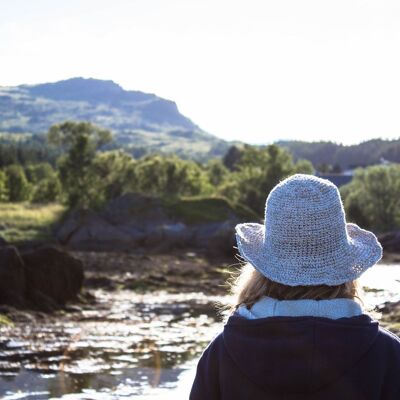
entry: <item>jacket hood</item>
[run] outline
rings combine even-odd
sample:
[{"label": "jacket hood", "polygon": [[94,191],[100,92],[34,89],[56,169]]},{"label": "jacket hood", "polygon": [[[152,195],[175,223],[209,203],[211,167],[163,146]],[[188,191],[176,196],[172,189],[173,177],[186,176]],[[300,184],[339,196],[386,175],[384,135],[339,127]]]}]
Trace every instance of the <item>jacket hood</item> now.
[{"label": "jacket hood", "polygon": [[248,379],[268,392],[275,392],[291,394],[298,393],[310,393],[336,381],[357,364],[368,351],[376,339],[379,331],[378,323],[366,315],[349,318],[342,318],[334,320],[317,317],[273,317],[249,320],[234,314],[229,319],[224,327],[223,340],[229,355],[237,366]]}]

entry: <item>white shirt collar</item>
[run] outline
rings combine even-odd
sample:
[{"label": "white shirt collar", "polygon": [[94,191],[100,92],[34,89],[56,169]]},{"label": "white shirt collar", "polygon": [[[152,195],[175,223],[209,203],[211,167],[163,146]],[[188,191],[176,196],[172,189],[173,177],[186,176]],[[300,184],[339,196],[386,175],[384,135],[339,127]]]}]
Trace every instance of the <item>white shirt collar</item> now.
[{"label": "white shirt collar", "polygon": [[238,308],[237,313],[241,316],[248,319],[254,319],[279,316],[288,317],[310,316],[330,318],[331,319],[348,318],[363,314],[362,309],[360,304],[353,300],[343,298],[328,300],[278,300],[268,297],[263,297],[248,310],[243,304]]}]

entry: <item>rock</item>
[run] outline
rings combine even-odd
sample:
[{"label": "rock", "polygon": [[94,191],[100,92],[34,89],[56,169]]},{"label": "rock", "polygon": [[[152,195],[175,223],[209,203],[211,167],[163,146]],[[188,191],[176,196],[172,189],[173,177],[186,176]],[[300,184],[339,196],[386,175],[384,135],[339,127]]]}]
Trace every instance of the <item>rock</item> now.
[{"label": "rock", "polygon": [[[82,261],[72,256],[68,253],[60,250],[54,247],[46,247],[22,254],[22,258],[25,264],[25,271],[27,283],[27,295],[29,299],[35,303],[40,302],[45,296],[60,305],[64,305],[69,300],[75,299],[82,287],[84,277]],[[51,304],[46,300],[47,308],[54,308],[54,304]]]},{"label": "rock", "polygon": [[397,253],[395,252],[400,252],[400,230],[396,230],[396,231],[389,232],[382,234],[378,236],[379,242],[382,244],[384,251]]},{"label": "rock", "polygon": [[195,247],[206,249],[209,254],[232,254],[235,242],[234,237],[234,228],[238,222],[238,220],[233,218],[228,220],[220,222],[210,223],[198,225],[194,231],[194,239],[193,243]]},{"label": "rock", "polygon": [[80,306],[76,305],[69,305],[64,308],[64,310],[65,312],[70,313],[80,313],[82,312],[82,308]]},{"label": "rock", "polygon": [[98,212],[88,211],[76,211],[70,214],[57,231],[57,238],[63,244],[74,250],[95,251],[119,251],[144,249],[159,252],[167,252],[176,248],[196,248],[208,250],[212,253],[232,254],[235,242],[234,237],[234,226],[242,220],[257,220],[256,216],[243,207],[234,206],[227,200],[222,198],[164,199],[132,193],[127,193],[107,203],[103,211]]},{"label": "rock", "polygon": [[24,299],[26,288],[26,280],[23,261],[20,256],[18,250],[12,246],[7,246],[0,249],[0,304],[8,304],[17,307],[22,307],[26,304]]},{"label": "rock", "polygon": [[59,309],[67,301],[75,298],[81,289],[83,278],[83,265],[81,261],[64,252],[52,247],[44,248],[25,253],[21,256],[18,250],[12,246],[0,247],[0,304],[21,308],[30,308],[48,312]]},{"label": "rock", "polygon": [[36,289],[32,287],[33,288],[30,288],[28,293],[30,302],[31,303],[31,307],[37,310],[42,311],[46,313],[52,312],[61,309],[60,304],[58,304],[55,300],[41,292],[41,291]]},{"label": "rock", "polygon": [[396,301],[398,302],[386,302],[382,305],[378,307],[378,310],[383,314],[394,314],[398,316],[400,320],[400,301]]},{"label": "rock", "polygon": [[8,246],[8,242],[2,237],[0,237],[0,247],[3,247]]},{"label": "rock", "polygon": [[191,230],[183,223],[176,223],[172,224],[166,224],[160,225],[153,227],[153,229],[148,231],[146,238],[143,242],[144,246],[148,248],[152,248],[160,252],[168,252],[173,249],[180,248],[184,247],[191,244],[193,234]]},{"label": "rock", "polygon": [[378,308],[378,311],[382,313],[382,318],[381,316],[380,322],[384,327],[388,329],[395,334],[400,335],[400,301],[395,302],[386,302]]},{"label": "rock", "polygon": [[85,279],[84,283],[86,288],[96,288],[94,289],[100,288],[111,291],[116,290],[116,286],[117,286],[115,281],[109,277],[105,276],[93,276],[95,277],[90,277]]},{"label": "rock", "polygon": [[112,200],[107,204],[104,210],[101,214],[106,220],[115,225],[124,225],[130,222],[134,222],[136,226],[143,226],[149,224],[160,224],[168,222],[170,220],[159,198],[143,195],[139,193],[126,193]]},{"label": "rock", "polygon": [[66,219],[60,228],[56,233],[57,238],[61,244],[66,245],[75,250],[111,250],[115,248],[120,250],[132,246],[132,240],[131,236],[114,226],[92,211],[75,211]]},{"label": "rock", "polygon": [[197,224],[191,227],[193,232],[192,247],[203,248],[207,248],[209,244],[211,238],[215,233],[218,229],[222,223],[216,222],[213,223],[207,223]]},{"label": "rock", "polygon": [[218,228],[210,238],[208,242],[207,250],[210,255],[221,254],[228,256],[231,256],[235,254],[235,248],[236,244],[235,235],[235,227],[238,221],[233,220],[228,220],[221,224]]}]

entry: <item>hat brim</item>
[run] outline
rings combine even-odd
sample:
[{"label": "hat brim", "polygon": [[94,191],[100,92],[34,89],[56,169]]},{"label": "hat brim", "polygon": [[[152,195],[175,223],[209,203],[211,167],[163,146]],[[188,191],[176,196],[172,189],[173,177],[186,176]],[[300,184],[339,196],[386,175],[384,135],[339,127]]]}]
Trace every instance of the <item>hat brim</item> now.
[{"label": "hat brim", "polygon": [[[363,229],[352,223],[346,223],[347,237],[347,248],[342,250],[342,254],[333,261],[331,265],[323,265],[318,268],[305,268],[300,265],[290,266],[290,260],[277,259],[266,250],[266,241],[269,239],[264,236],[265,226],[257,223],[244,223],[236,226],[236,237],[239,252],[241,256],[262,274],[272,280],[289,286],[310,285],[318,285],[322,284],[333,286],[356,279],[369,268],[376,264],[382,257],[382,247],[373,233]],[[317,264],[319,260],[309,260]]]}]

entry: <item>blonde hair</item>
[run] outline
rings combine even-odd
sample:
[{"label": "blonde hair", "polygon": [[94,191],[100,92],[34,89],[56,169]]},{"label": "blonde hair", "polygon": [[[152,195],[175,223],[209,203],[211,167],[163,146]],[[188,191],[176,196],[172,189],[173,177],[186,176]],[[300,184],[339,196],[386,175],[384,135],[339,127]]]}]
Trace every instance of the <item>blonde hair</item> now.
[{"label": "blonde hair", "polygon": [[341,298],[356,299],[362,304],[357,281],[351,281],[335,286],[322,285],[308,286],[288,286],[271,280],[267,278],[259,272],[250,264],[244,264],[236,275],[231,279],[230,286],[231,294],[235,297],[231,309],[232,312],[237,309],[240,305],[245,305],[249,310],[261,297],[266,296],[281,300],[291,300],[308,299],[321,300]]}]

